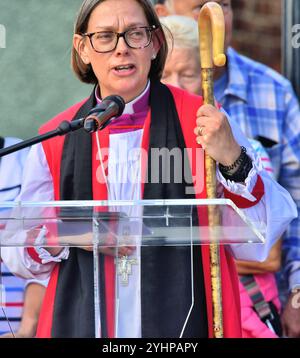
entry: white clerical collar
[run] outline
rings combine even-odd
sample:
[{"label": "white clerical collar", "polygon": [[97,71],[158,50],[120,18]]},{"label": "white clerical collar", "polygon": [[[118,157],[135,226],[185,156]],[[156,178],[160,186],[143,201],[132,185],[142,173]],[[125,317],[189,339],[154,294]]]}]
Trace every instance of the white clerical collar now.
[{"label": "white clerical collar", "polygon": [[[123,112],[123,114],[131,114],[135,113],[134,106],[149,92],[150,88],[150,80],[148,80],[146,87],[142,93],[137,97],[128,103],[126,103],[125,108]],[[99,96],[99,85],[97,85],[95,91],[95,95],[97,103],[97,104],[101,103],[102,100],[101,99]]]}]

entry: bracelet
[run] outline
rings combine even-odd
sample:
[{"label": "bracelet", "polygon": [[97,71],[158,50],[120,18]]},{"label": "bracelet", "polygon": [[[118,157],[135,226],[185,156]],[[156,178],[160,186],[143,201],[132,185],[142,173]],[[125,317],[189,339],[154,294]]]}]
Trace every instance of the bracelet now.
[{"label": "bracelet", "polygon": [[219,164],[219,167],[222,173],[224,172],[225,173],[231,172],[231,171],[239,166],[243,161],[246,154],[247,156],[247,152],[245,147],[241,146],[241,153],[240,155],[233,164],[229,166],[225,166],[221,164]]},{"label": "bracelet", "polygon": [[[242,150],[240,157],[237,159],[233,165],[229,166],[221,166],[223,165],[219,164],[219,168],[221,173],[226,180],[230,180],[236,182],[244,182],[245,180],[248,176],[253,166],[252,160],[247,154],[246,148],[242,147],[241,146]],[[232,166],[235,164],[234,167],[235,169],[237,165],[239,165],[237,170],[233,173],[231,175],[230,170],[233,170]],[[228,171],[228,168],[232,168],[230,169]],[[225,172],[223,168],[224,168],[225,167]],[[235,163],[238,162],[238,164],[236,164]]]}]

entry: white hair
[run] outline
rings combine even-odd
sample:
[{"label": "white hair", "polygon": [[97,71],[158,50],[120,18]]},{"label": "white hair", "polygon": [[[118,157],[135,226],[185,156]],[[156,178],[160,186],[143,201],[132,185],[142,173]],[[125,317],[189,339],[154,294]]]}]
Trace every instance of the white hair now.
[{"label": "white hair", "polygon": [[172,15],[168,16],[159,18],[161,23],[162,23],[165,34],[171,48],[199,48],[199,41],[198,26],[197,22],[193,19],[188,17],[176,15]]},{"label": "white hair", "polygon": [[173,0],[166,0],[162,1],[156,0],[150,0],[153,5],[162,4],[166,6],[169,10],[173,9]]}]

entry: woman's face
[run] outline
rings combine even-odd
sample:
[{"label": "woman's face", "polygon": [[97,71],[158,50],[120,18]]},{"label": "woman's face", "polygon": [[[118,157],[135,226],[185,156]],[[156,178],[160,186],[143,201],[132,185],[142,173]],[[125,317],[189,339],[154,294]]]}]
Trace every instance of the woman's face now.
[{"label": "woman's face", "polygon": [[162,82],[166,84],[170,84],[174,86],[182,88],[192,93],[197,94],[201,94],[201,87],[200,66],[199,57],[197,53],[196,49],[190,48],[177,48],[175,47],[168,56],[166,64],[164,70],[162,78]]},{"label": "woman's face", "polygon": [[[141,49],[133,49],[127,46],[123,38],[121,37],[115,50],[107,53],[98,53],[93,49],[87,36],[81,43],[81,35],[74,35],[74,46],[78,51],[84,63],[91,65],[99,83],[102,98],[113,94],[122,96],[127,103],[136,97],[145,89],[148,79],[148,75],[150,71],[152,57],[157,55],[157,51],[152,41],[148,47]],[[153,25],[147,22],[143,8],[134,0],[105,0],[94,9],[90,17],[86,33],[105,31],[123,32],[134,27]]]}]

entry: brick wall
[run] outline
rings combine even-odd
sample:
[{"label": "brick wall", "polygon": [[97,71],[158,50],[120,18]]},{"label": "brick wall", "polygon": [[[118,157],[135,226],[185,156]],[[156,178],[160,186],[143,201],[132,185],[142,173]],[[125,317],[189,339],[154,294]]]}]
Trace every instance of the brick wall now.
[{"label": "brick wall", "polygon": [[242,53],[254,59],[264,63],[281,72],[281,28],[282,0],[232,0],[232,4],[234,11],[234,31],[233,46]]}]

